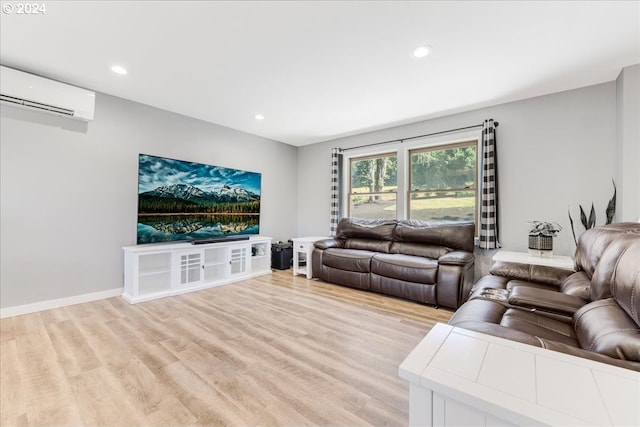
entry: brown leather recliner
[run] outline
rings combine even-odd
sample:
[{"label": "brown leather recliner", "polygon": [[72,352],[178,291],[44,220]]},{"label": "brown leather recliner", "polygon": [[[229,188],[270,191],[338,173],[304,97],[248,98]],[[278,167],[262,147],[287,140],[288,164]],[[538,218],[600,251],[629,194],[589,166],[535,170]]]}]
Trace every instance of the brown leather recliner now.
[{"label": "brown leather recliner", "polygon": [[474,250],[474,223],[436,224],[411,220],[371,220],[355,218],[343,218],[338,225],[336,237],[316,242],[312,257],[313,277],[329,282],[404,298],[424,303],[456,308],[465,301],[473,282]]},{"label": "brown leather recliner", "polygon": [[[606,226],[593,228],[584,233],[580,237],[575,256],[575,272],[552,267],[506,262],[495,262],[490,269],[490,274],[479,279],[472,289],[487,288],[497,288],[512,289],[516,287],[526,287],[560,292],[580,298],[586,303],[592,300],[607,297],[608,283],[605,276],[610,275],[610,268],[601,268],[595,280],[596,287],[592,287],[592,278],[606,248],[622,235],[632,231],[640,231],[640,223],[614,223]],[[610,256],[615,256],[615,252],[610,252]]]},{"label": "brown leather recliner", "polygon": [[491,269],[492,274],[478,281],[468,302],[458,309],[450,321],[451,325],[506,338],[521,342],[640,371],[640,223],[622,223],[587,230],[581,237],[576,252],[576,273],[564,272],[556,269],[531,266],[498,264]]}]

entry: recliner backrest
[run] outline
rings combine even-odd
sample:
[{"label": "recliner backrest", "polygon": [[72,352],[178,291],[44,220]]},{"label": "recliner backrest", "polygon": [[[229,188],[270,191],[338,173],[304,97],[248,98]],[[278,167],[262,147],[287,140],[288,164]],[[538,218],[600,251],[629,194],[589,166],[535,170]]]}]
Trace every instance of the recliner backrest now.
[{"label": "recliner backrest", "polygon": [[414,220],[375,220],[349,217],[341,219],[337,228],[336,239],[344,241],[344,248],[367,250],[391,253],[400,253],[427,257],[436,259],[449,251],[460,250],[474,253],[474,236],[475,226],[473,222],[454,223],[448,224],[436,223]]},{"label": "recliner backrest", "polygon": [[[590,290],[590,300],[593,301],[600,299],[610,298],[613,294],[612,287],[617,266],[621,257],[628,249],[635,242],[640,238],[640,234],[630,233],[622,233],[615,238],[604,250],[601,256],[591,279]],[[638,261],[640,264],[640,257]]]},{"label": "recliner backrest", "polygon": [[423,221],[413,220],[399,220],[395,229],[393,238],[395,242],[410,243],[416,243],[443,247],[453,250],[460,250],[468,252],[474,252],[474,242],[475,226],[473,222],[451,223],[444,224],[440,223],[431,223]]},{"label": "recliner backrest", "polygon": [[336,238],[341,239],[355,238],[369,240],[382,240],[391,241],[393,238],[393,234],[397,221],[393,220],[377,220],[357,218],[350,217],[341,219],[336,230]]},{"label": "recliner backrest", "polygon": [[620,256],[615,268],[611,288],[613,297],[626,313],[640,326],[640,233],[628,233],[636,239],[628,246]]},{"label": "recliner backrest", "polygon": [[611,282],[612,298],[600,299],[585,305],[576,311],[572,319],[577,339],[583,349],[603,354],[618,359],[640,362],[640,239],[636,239],[621,252],[615,265]]},{"label": "recliner backrest", "polygon": [[364,250],[375,252],[389,253],[392,242],[391,241],[371,239],[351,238],[346,238],[343,248],[347,249],[351,249]]},{"label": "recliner backrest", "polygon": [[619,227],[613,228],[609,226],[595,227],[584,232],[579,238],[575,254],[575,258],[576,270],[585,272],[589,279],[592,278],[601,257],[607,247],[619,236],[627,232],[623,227],[620,227],[620,224],[615,224]]},{"label": "recliner backrest", "polygon": [[[581,274],[586,275],[584,282],[589,286],[580,296],[594,301],[600,299],[611,297],[610,284],[614,266],[620,252],[626,245],[625,240],[614,244],[619,238],[633,231],[640,232],[640,223],[622,222],[592,228],[584,232],[579,239],[575,254],[576,275]],[[613,245],[611,251],[607,250]]]}]

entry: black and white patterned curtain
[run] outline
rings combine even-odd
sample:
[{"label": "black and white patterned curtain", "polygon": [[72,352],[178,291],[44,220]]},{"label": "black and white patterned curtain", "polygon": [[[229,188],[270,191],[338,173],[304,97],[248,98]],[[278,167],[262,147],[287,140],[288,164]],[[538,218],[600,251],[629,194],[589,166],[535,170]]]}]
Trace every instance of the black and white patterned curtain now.
[{"label": "black and white patterned curtain", "polygon": [[481,181],[482,187],[481,196],[480,217],[479,248],[484,249],[495,249],[500,247],[499,239],[498,220],[498,186],[497,157],[496,136],[494,122],[491,118],[491,120],[485,120],[482,132],[482,160]]},{"label": "black and white patterned curtain", "polygon": [[336,234],[337,226],[340,219],[340,198],[341,178],[342,154],[340,148],[332,148],[331,155],[331,197],[330,224],[330,236],[335,236]]}]

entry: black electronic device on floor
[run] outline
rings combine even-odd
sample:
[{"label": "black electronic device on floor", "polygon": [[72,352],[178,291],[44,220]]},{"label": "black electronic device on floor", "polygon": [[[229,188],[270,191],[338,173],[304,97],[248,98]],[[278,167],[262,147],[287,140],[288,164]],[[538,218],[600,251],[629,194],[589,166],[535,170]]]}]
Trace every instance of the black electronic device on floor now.
[{"label": "black electronic device on floor", "polygon": [[273,269],[285,270],[290,268],[292,263],[293,256],[293,252],[292,243],[278,242],[271,245],[272,254],[271,265]]}]

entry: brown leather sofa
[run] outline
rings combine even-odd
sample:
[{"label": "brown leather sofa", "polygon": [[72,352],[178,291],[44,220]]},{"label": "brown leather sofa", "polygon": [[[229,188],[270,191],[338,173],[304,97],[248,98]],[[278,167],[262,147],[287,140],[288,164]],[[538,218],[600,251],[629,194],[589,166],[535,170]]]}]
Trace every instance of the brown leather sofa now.
[{"label": "brown leather sofa", "polygon": [[640,223],[620,223],[591,229],[581,235],[575,255],[575,272],[546,267],[509,263],[494,263],[488,276],[481,278],[474,286],[469,300],[456,311],[449,324],[549,349],[640,371]]},{"label": "brown leather sofa", "polygon": [[474,223],[436,224],[412,220],[371,220],[355,218],[343,218],[338,225],[336,238],[317,241],[312,256],[313,277],[329,282],[360,289],[372,291],[425,303],[455,308],[464,303],[473,283],[474,269]]}]

